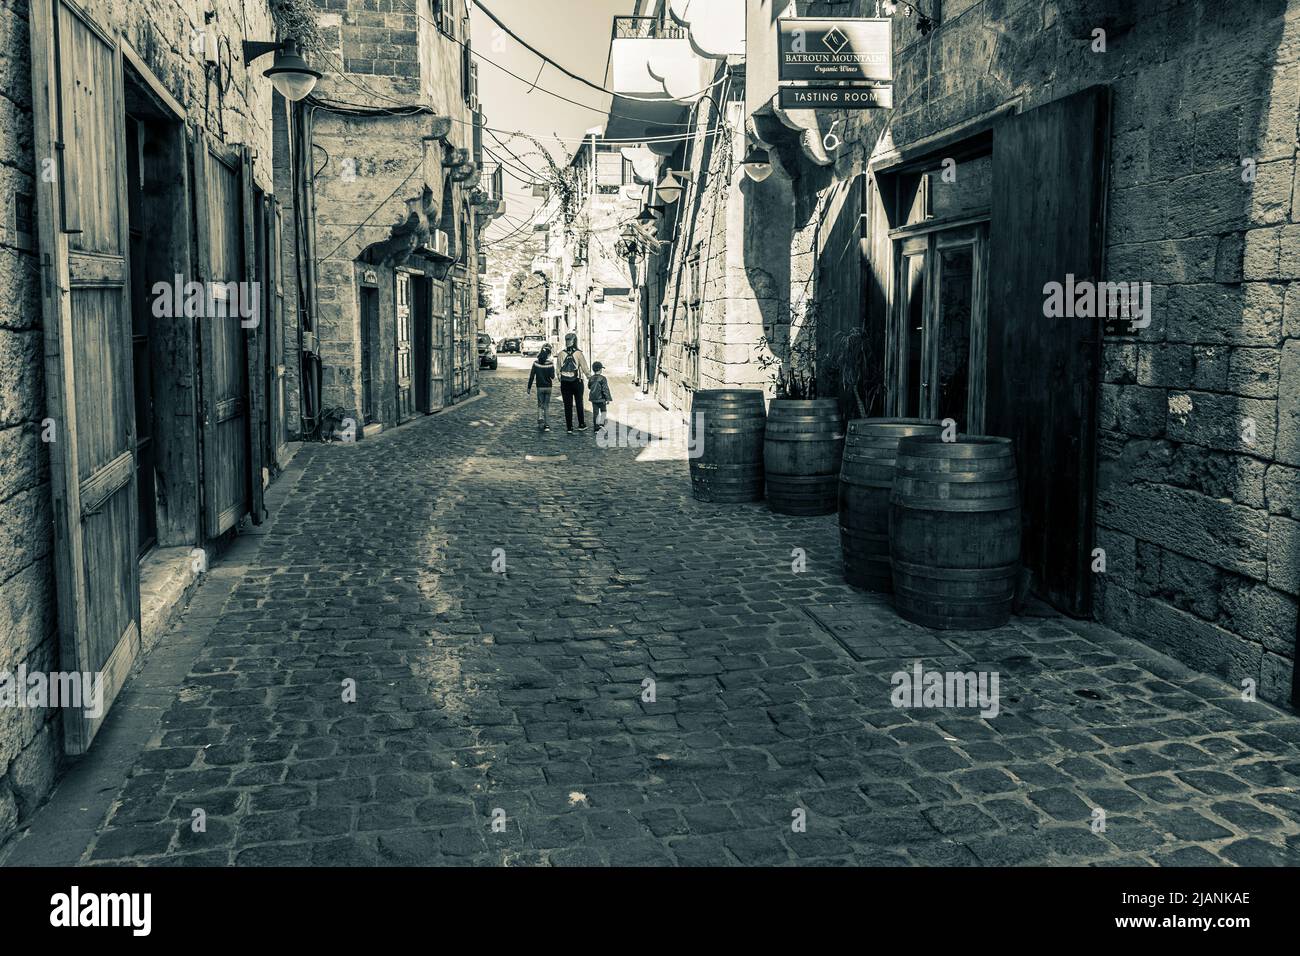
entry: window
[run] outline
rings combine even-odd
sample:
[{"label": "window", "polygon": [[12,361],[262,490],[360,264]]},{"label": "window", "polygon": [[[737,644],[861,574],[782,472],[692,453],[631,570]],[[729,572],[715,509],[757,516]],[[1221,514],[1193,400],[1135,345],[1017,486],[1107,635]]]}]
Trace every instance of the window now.
[{"label": "window", "polygon": [[453,39],[456,39],[455,18],[452,10],[453,0],[432,0],[432,20],[444,34]]},{"label": "window", "polygon": [[622,161],[621,184],[625,186],[635,184],[635,171],[634,166],[631,160],[624,158]]},{"label": "window", "polygon": [[472,61],[470,44],[465,44],[464,52],[467,68],[467,84],[465,90],[465,99],[471,111],[477,113],[479,109],[478,64]]},{"label": "window", "polygon": [[895,239],[896,293],[894,332],[896,414],[912,417],[955,420],[960,431],[977,434],[984,426],[984,344],[986,305],[985,278],[987,224],[982,222],[966,226],[928,228],[923,222],[909,234]]}]

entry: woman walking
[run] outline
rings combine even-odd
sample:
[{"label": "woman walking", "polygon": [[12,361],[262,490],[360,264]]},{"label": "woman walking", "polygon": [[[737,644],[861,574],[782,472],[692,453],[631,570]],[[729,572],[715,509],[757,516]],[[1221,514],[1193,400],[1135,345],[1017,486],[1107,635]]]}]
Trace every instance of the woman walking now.
[{"label": "woman walking", "polygon": [[548,412],[557,366],[551,360],[550,346],[543,346],[531,369],[525,393],[530,393],[535,382],[537,387],[538,423],[538,431],[549,431]]},{"label": "woman walking", "polygon": [[585,356],[578,346],[576,333],[570,332],[565,335],[565,349],[558,361],[560,385],[563,399],[567,429],[570,435],[573,431],[573,417],[575,404],[579,430],[586,430],[584,403],[584,384],[592,373]]}]

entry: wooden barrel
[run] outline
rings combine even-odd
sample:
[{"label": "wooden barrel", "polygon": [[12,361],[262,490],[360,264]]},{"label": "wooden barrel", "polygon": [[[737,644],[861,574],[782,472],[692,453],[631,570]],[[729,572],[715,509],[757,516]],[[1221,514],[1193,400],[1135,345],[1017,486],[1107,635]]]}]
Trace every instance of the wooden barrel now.
[{"label": "wooden barrel", "polygon": [[950,443],[935,437],[919,436],[901,439],[898,446],[890,509],[891,560],[897,610],[904,618],[929,627],[944,629],[983,629],[1005,625],[1012,611],[1019,566],[1021,528],[1020,501],[1012,440],[985,436],[962,436]]},{"label": "wooden barrel", "polygon": [[791,515],[817,515],[833,513],[837,507],[838,480],[844,444],[844,435],[838,399],[774,399],[769,406],[764,443],[764,466],[767,499],[773,511]]},{"label": "wooden barrel", "polygon": [[871,418],[851,420],[848,424],[838,488],[838,505],[844,578],[851,586],[886,593],[893,591],[889,543],[889,503],[899,439],[916,435],[939,435],[943,426],[938,421],[915,418]]},{"label": "wooden barrel", "polygon": [[698,500],[714,502],[747,502],[761,500],[764,492],[763,453],[766,412],[764,393],[758,390],[721,389],[696,391],[693,398],[690,431],[692,443],[690,466],[693,493]]}]

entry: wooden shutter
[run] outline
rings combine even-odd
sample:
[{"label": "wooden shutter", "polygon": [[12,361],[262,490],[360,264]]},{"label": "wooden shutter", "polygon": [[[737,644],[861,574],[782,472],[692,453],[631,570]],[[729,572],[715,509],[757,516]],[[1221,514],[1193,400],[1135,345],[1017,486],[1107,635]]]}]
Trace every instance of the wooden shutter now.
[{"label": "wooden shutter", "polygon": [[1037,593],[1064,612],[1081,616],[1090,612],[1097,416],[1096,409],[1102,327],[1101,320],[1043,317],[1044,285],[1073,274],[1077,280],[1099,280],[1108,132],[1108,95],[1105,87],[1094,87],[1008,119],[995,129],[993,141],[993,197],[990,230],[986,432],[1015,439],[1023,509],[1023,559]]},{"label": "wooden shutter", "polygon": [[61,669],[101,675],[104,712],[97,718],[76,707],[62,710],[65,748],[71,754],[85,753],[139,652],[139,574],[136,553],[138,509],[134,447],[135,425],[129,281],[129,251],[122,67],[118,46],[83,14],[60,0],[35,0],[30,6],[33,100],[48,413],[58,428],[50,452]]},{"label": "wooden shutter", "polygon": [[[248,363],[245,339],[238,317],[228,318],[204,315],[198,318],[202,374],[202,440],[206,531],[213,538],[235,526],[251,508],[250,480],[251,470],[248,386]],[[240,281],[246,272],[243,249],[241,169],[238,156],[226,160],[214,154],[205,133],[196,130],[193,149],[197,279],[206,284]]]}]

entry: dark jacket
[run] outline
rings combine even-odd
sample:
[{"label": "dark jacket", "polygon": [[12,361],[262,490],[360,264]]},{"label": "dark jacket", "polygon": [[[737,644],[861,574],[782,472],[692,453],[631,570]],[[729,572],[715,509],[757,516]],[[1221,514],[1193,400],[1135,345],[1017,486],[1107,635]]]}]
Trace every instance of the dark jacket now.
[{"label": "dark jacket", "polygon": [[556,372],[556,365],[548,359],[544,361],[540,358],[532,364],[527,388],[531,389],[535,383],[537,388],[553,389]]},{"label": "dark jacket", "polygon": [[590,400],[592,404],[607,404],[613,400],[606,377],[601,373],[594,373],[589,380],[589,388]]}]

